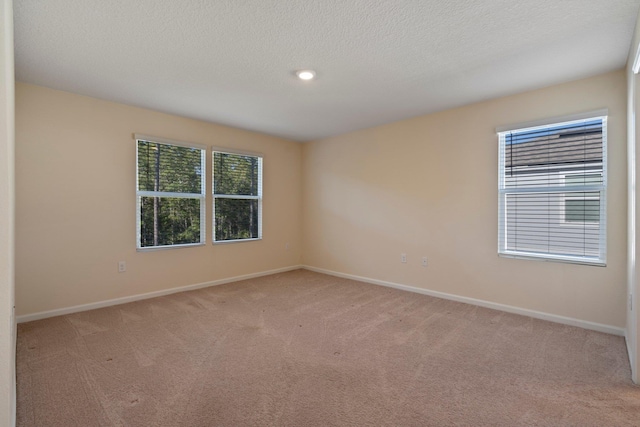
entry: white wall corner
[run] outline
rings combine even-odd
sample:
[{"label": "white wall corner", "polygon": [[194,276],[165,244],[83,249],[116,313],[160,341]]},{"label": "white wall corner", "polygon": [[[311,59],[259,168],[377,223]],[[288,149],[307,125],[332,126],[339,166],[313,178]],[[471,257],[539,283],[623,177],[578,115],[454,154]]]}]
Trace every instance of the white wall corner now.
[{"label": "white wall corner", "polygon": [[638,295],[637,252],[638,240],[637,236],[638,212],[637,205],[638,201],[637,188],[637,160],[638,128],[637,124],[638,114],[637,108],[638,90],[638,73],[640,69],[640,28],[638,24],[639,14],[636,22],[636,26],[630,47],[626,70],[627,74],[627,188],[628,211],[627,232],[627,241],[628,247],[627,252],[627,298],[626,311],[627,315],[626,340],[633,382],[637,384],[640,379],[640,369],[638,357],[639,345],[638,333],[640,329],[640,318],[637,314],[640,300]]},{"label": "white wall corner", "polygon": [[0,425],[15,425],[16,415],[16,380],[15,376],[16,340],[16,326],[14,316],[14,204],[14,156],[15,134],[15,93],[13,37],[13,0],[2,0],[0,11],[0,165],[0,357]]}]

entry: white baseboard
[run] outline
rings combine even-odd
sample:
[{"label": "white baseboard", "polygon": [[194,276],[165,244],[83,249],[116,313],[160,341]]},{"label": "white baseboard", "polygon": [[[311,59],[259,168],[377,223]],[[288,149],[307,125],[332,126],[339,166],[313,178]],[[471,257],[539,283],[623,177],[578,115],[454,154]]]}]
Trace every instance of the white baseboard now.
[{"label": "white baseboard", "polygon": [[638,381],[638,372],[636,371],[635,356],[632,347],[632,343],[629,337],[629,331],[625,329],[625,342],[627,350],[629,360],[631,368],[631,377],[632,381],[636,384],[640,384],[640,381]]},{"label": "white baseboard", "polygon": [[[637,367],[636,363],[636,359],[637,355],[634,352],[633,348],[634,340],[629,337],[629,329],[625,330],[624,339],[625,343],[627,346],[627,354],[629,357],[629,363],[631,366],[631,380],[635,384],[640,385],[640,377],[638,372],[636,368]],[[635,319],[631,320],[635,322]]]},{"label": "white baseboard", "polygon": [[270,275],[294,270],[302,268],[312,271],[329,275],[402,290],[483,307],[553,322],[621,336],[625,336],[626,332],[624,328],[617,327],[551,314],[502,304],[436,291],[385,281],[304,265],[297,265],[282,268],[216,280],[197,284],[140,294],[97,302],[30,314],[17,316],[16,319],[17,323],[21,323],[100,308],[192,290]]},{"label": "white baseboard", "polygon": [[187,291],[239,281],[290,271],[302,268],[301,264],[277,269],[271,270],[216,280],[197,284],[140,294],[103,301],[64,308],[24,315],[17,316],[16,323],[21,323],[74,313],[121,304],[141,300]]},{"label": "white baseboard", "polygon": [[512,306],[441,292],[385,281],[365,277],[342,273],[306,265],[302,265],[304,269],[333,276],[355,280],[372,284],[389,287],[435,297],[464,303],[534,318],[596,331],[621,336],[625,336],[625,329],[613,326],[571,318]]}]

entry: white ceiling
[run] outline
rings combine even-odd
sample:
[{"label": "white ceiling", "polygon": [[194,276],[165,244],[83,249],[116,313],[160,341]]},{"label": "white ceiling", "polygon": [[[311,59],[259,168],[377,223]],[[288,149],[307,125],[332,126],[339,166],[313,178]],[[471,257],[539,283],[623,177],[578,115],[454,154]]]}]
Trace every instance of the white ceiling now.
[{"label": "white ceiling", "polygon": [[[625,66],[640,0],[191,0],[14,0],[16,77],[20,81],[303,141],[313,140],[483,100],[594,75]],[[297,81],[292,72],[303,67],[317,70],[318,78],[312,82]]]}]

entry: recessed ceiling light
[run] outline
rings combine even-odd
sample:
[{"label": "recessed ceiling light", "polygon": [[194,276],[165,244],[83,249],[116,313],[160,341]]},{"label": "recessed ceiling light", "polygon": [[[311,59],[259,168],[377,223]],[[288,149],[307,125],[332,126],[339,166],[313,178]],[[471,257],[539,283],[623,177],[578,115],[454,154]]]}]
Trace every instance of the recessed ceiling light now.
[{"label": "recessed ceiling light", "polygon": [[296,71],[296,74],[299,79],[307,81],[310,80],[314,79],[316,75],[315,71],[311,70],[298,70],[300,71]]}]

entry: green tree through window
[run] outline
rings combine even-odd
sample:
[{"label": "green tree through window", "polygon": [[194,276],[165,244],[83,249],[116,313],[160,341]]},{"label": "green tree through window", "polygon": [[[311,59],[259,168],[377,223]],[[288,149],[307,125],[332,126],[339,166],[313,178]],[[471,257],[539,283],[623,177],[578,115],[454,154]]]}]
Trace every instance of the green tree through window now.
[{"label": "green tree through window", "polygon": [[213,151],[214,236],[214,241],[223,241],[261,238],[262,173],[262,157],[250,155]]},{"label": "green tree through window", "polygon": [[140,248],[203,243],[204,182],[203,178],[205,149],[137,139],[138,229],[138,247]]}]

